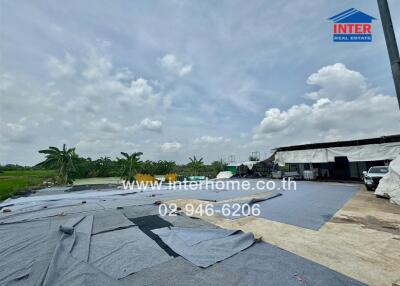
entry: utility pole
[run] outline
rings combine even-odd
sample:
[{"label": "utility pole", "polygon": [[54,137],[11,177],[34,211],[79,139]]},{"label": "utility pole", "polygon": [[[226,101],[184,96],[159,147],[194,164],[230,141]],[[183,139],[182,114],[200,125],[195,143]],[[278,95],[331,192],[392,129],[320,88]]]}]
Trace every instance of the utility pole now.
[{"label": "utility pole", "polygon": [[399,107],[400,109],[400,58],[394,31],[391,18],[390,12],[387,0],[377,0],[379,9],[386,42],[387,47],[393,76]]}]

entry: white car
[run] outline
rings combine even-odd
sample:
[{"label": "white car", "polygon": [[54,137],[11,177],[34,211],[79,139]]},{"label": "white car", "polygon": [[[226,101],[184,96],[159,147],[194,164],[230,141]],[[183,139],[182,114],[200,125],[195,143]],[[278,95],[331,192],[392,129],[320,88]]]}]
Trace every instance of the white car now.
[{"label": "white car", "polygon": [[375,189],[378,185],[381,178],[387,173],[388,173],[388,166],[372,166],[368,171],[364,171],[363,174],[364,183],[367,189],[367,190],[371,191]]}]

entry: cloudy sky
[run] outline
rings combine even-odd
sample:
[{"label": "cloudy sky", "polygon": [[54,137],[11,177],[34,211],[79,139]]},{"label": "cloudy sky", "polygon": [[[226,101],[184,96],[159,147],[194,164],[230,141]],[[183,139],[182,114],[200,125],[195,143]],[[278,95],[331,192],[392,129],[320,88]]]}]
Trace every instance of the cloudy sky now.
[{"label": "cloudy sky", "polygon": [[[246,159],[251,152],[258,151],[264,156],[274,147],[312,142],[371,137],[400,133],[400,117],[376,0],[332,1],[327,0],[267,1],[155,1],[151,0],[135,1],[39,1],[0,0],[0,163],[35,164],[44,158],[36,151],[51,146],[74,145],[80,155],[95,158],[102,156],[115,156],[121,152],[143,151],[145,159],[167,159],[185,163],[192,154],[205,157],[206,162],[235,155],[237,161]],[[373,24],[373,43],[332,43],[332,24],[327,18],[352,7],[378,18]],[[389,0],[395,29],[400,40],[400,12],[400,1]]]}]

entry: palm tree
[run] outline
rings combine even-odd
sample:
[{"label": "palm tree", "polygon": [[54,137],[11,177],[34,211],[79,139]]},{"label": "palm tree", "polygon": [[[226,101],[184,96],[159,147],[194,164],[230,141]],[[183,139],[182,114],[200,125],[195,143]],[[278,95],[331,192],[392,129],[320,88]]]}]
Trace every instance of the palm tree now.
[{"label": "palm tree", "polygon": [[187,165],[192,168],[194,173],[194,176],[196,176],[198,175],[198,171],[204,166],[203,158],[197,159],[195,155],[191,159],[189,156],[190,163]]},{"label": "palm tree", "polygon": [[120,158],[116,157],[122,167],[122,175],[121,177],[126,180],[131,180],[132,182],[134,175],[137,175],[136,174],[140,167],[142,163],[140,160],[140,156],[144,154],[141,152],[135,152],[129,155],[129,154],[125,152],[121,152],[122,157],[124,158]]},{"label": "palm tree", "polygon": [[75,169],[74,162],[76,162],[78,158],[77,154],[75,152],[75,148],[71,148],[67,149],[65,143],[63,146],[62,151],[56,147],[51,146],[47,149],[38,151],[39,153],[46,154],[46,160],[38,164],[38,166],[54,169],[58,169],[57,179],[57,183],[62,184],[67,184],[72,183],[72,174]]}]

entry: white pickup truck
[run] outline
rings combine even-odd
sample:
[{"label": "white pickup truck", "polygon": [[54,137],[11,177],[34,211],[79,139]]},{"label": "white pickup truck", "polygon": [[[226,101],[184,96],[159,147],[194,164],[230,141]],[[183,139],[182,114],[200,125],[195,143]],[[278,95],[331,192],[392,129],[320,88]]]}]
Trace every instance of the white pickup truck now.
[{"label": "white pickup truck", "polygon": [[388,173],[388,166],[373,166],[367,171],[369,172],[365,171],[363,173],[363,177],[364,183],[367,189],[367,190],[371,191],[375,190],[378,185],[381,178],[387,173]]}]

